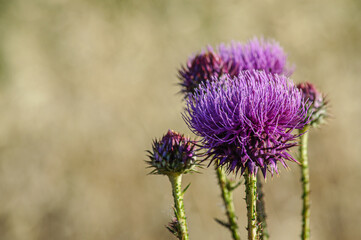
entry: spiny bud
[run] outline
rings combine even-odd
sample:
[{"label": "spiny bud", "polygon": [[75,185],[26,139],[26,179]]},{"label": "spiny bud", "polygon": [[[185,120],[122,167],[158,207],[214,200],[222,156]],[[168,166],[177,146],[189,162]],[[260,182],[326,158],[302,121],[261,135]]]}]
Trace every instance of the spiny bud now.
[{"label": "spiny bud", "polygon": [[212,76],[216,76],[216,77],[220,76],[225,73],[224,65],[222,59],[218,55],[218,54],[213,51],[211,47],[208,47],[207,51],[203,51],[203,52],[189,59],[185,67],[183,66],[179,71],[179,77],[181,81],[180,85],[183,87],[182,92],[187,96],[189,93],[193,93],[195,88],[197,88],[199,84],[208,80],[211,80]]},{"label": "spiny bud", "polygon": [[303,95],[304,100],[309,102],[310,106],[309,111],[308,109],[309,123],[312,126],[317,126],[323,123],[324,123],[324,119],[328,116],[327,113],[327,101],[326,101],[324,96],[318,91],[314,85],[308,82],[304,82],[297,85],[297,88],[300,89]]},{"label": "spiny bud", "polygon": [[154,168],[150,174],[162,174],[166,175],[173,174],[184,174],[193,171],[197,163],[196,159],[195,142],[184,136],[172,130],[168,130],[168,132],[160,140],[154,139],[152,147],[152,151],[146,151],[150,154],[148,156],[150,160],[146,161],[149,165],[150,168]]}]

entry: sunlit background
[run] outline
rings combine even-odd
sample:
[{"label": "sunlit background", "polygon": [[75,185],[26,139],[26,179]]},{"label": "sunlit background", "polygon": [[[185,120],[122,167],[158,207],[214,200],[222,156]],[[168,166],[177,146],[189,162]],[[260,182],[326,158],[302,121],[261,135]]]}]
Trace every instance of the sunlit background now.
[{"label": "sunlit background", "polygon": [[[361,160],[359,156],[361,147],[361,6],[360,0],[318,1],[208,1],[54,0],[0,0],[0,240],[10,240],[87,239],[156,240],[173,238],[164,226],[172,219],[172,201],[168,179],[164,177],[147,175],[145,150],[150,148],[152,139],[163,135],[169,128],[192,135],[181,117],[184,105],[177,84],[177,70],[192,53],[199,51],[208,44],[228,43],[232,40],[245,41],[255,36],[277,39],[297,68],[292,77],[295,82],[311,81],[328,96],[332,115],[327,124],[311,132],[309,152],[311,173],[312,202],[311,227],[312,240],[348,240],[361,239]],[[221,198],[213,169],[203,169],[201,174],[186,175],[183,184],[192,183],[185,196],[185,203],[191,239],[198,240],[230,239],[229,231],[214,221],[215,217],[224,218]],[[299,167],[292,163],[290,171],[282,170],[279,177],[268,178],[265,187],[270,239],[284,240],[299,239],[301,228],[301,192]],[[246,217],[243,186],[235,192],[236,209],[243,239],[246,239]]]}]

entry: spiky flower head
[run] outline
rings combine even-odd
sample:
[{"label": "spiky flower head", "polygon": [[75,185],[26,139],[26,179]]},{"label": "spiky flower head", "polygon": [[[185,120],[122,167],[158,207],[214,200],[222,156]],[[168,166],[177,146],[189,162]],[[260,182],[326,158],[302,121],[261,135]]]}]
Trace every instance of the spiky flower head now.
[{"label": "spiky flower head", "polygon": [[160,140],[156,139],[153,142],[152,147],[152,151],[147,151],[149,159],[147,162],[150,168],[154,168],[150,174],[162,174],[166,175],[175,174],[182,174],[187,173],[193,171],[196,165],[197,165],[196,156],[195,142],[181,134],[172,130],[168,130],[168,132]]},{"label": "spiky flower head", "polygon": [[213,49],[209,46],[206,51],[202,51],[201,53],[196,55],[188,60],[186,66],[182,66],[179,72],[179,77],[181,80],[182,92],[186,95],[193,92],[196,87],[202,82],[207,80],[211,80],[212,76],[218,77],[225,73],[225,69],[223,65],[223,62],[219,55],[213,51]]},{"label": "spiky flower head", "polygon": [[254,38],[245,44],[238,42],[233,42],[228,46],[224,44],[220,44],[215,51],[210,47],[189,59],[185,67],[183,66],[179,71],[180,84],[182,87],[181,93],[182,92],[187,96],[195,90],[198,86],[200,84],[208,80],[211,81],[213,77],[218,78],[224,74],[228,74],[232,77],[237,76],[241,71],[248,70],[263,70],[269,73],[291,75],[292,70],[287,67],[287,56],[283,50],[277,42],[273,40],[268,40]]},{"label": "spiky flower head", "polygon": [[304,82],[297,85],[297,88],[300,89],[303,95],[304,100],[309,102],[310,103],[310,107],[308,111],[309,119],[309,124],[312,126],[317,126],[323,123],[324,123],[325,118],[328,116],[327,111],[327,101],[326,101],[324,96],[319,92],[313,84],[308,82]]},{"label": "spiky flower head", "polygon": [[219,54],[224,62],[231,76],[237,76],[241,71],[248,70],[262,70],[268,73],[279,74],[283,74],[289,76],[292,74],[292,68],[287,67],[287,56],[283,50],[279,43],[274,40],[264,40],[263,38],[259,39],[255,37],[247,42],[246,44],[242,44],[238,42],[233,42],[228,46],[221,44],[218,48]]},{"label": "spiky flower head", "polygon": [[307,114],[307,107],[304,102],[301,93],[287,77],[283,75],[268,74],[263,71],[254,71],[242,71],[239,76],[232,79],[228,76],[201,84],[197,90],[187,100],[187,107],[186,112],[183,116],[191,130],[197,135],[202,137],[203,148],[207,149],[207,155],[219,166],[225,166],[229,171],[243,172],[247,169],[249,173],[254,174],[260,169],[265,177],[267,171],[278,173],[277,162],[281,162],[287,168],[285,160],[297,162],[289,153],[289,149],[297,144],[296,139],[297,135],[292,134],[292,130],[303,128]]}]

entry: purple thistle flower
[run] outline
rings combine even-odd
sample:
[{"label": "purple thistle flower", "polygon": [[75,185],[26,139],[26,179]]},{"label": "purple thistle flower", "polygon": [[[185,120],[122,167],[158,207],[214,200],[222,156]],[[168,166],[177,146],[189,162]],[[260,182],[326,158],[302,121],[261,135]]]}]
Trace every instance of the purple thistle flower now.
[{"label": "purple thistle flower", "polygon": [[242,44],[238,42],[232,42],[230,46],[226,46],[222,43],[218,48],[219,54],[224,62],[227,69],[231,76],[237,76],[241,71],[248,70],[263,70],[268,73],[279,74],[283,74],[289,76],[293,73],[292,69],[288,69],[286,65],[287,63],[287,57],[279,43],[273,40],[265,41],[262,37],[260,40],[255,37],[246,44]]},{"label": "purple thistle flower", "polygon": [[247,168],[250,174],[255,174],[260,167],[265,178],[267,170],[278,173],[276,162],[280,162],[287,168],[285,160],[297,162],[289,153],[290,147],[295,146],[297,135],[292,134],[292,130],[304,128],[307,110],[300,91],[294,86],[293,82],[283,75],[276,75],[254,70],[241,72],[238,77],[232,78],[228,76],[201,84],[197,90],[187,100],[186,114],[183,116],[189,127],[195,134],[202,137],[203,148],[207,150],[207,155],[212,157],[211,162],[215,161],[218,166],[226,166],[229,172],[241,170],[241,176]]},{"label": "purple thistle flower", "polygon": [[327,103],[328,103],[325,99],[325,98],[316,88],[313,84],[308,82],[304,82],[297,85],[297,88],[300,89],[303,95],[304,101],[308,101],[310,103],[310,107],[308,111],[309,119],[309,124],[313,126],[317,126],[323,123],[325,118],[328,116],[327,111]]},{"label": "purple thistle flower", "polygon": [[213,77],[218,78],[224,74],[228,74],[232,77],[237,76],[241,71],[248,70],[263,70],[269,73],[291,75],[292,71],[286,67],[287,57],[283,50],[277,42],[273,40],[268,41],[261,39],[254,38],[246,44],[242,44],[238,42],[232,42],[230,46],[222,44],[219,45],[216,52],[210,47],[193,57],[189,59],[185,67],[181,67],[179,71],[179,77],[181,81],[182,91],[186,96],[194,92],[198,85],[208,80],[211,81]]},{"label": "purple thistle flower", "polygon": [[150,160],[146,161],[149,165],[150,168],[154,168],[151,174],[163,174],[167,175],[176,173],[181,174],[187,173],[193,171],[195,166],[197,165],[196,157],[195,142],[184,136],[172,130],[168,130],[168,131],[160,140],[154,139],[152,147],[152,151],[146,151],[150,154],[148,156]]}]

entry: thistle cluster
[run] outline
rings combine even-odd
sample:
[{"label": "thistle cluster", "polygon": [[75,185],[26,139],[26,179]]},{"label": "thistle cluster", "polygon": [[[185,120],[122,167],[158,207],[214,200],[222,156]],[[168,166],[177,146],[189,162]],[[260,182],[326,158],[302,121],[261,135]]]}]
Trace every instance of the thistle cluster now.
[{"label": "thistle cluster", "polygon": [[147,151],[149,159],[147,162],[150,168],[154,168],[153,169],[150,174],[162,174],[166,175],[173,174],[184,174],[193,171],[197,164],[196,157],[195,142],[181,134],[172,130],[168,130],[168,132],[160,139],[154,139],[152,146],[152,151]]},{"label": "thistle cluster", "polygon": [[[276,41],[255,38],[245,43],[233,42],[229,45],[221,44],[214,49],[210,47],[191,57],[178,73],[186,105],[186,109],[182,116],[191,131],[201,139],[197,143],[170,129],[161,139],[154,139],[147,163],[153,169],[151,173],[167,175],[172,186],[172,193],[174,200],[174,218],[166,228],[179,239],[188,240],[188,229],[183,201],[183,196],[189,185],[183,191],[181,186],[182,174],[192,172],[199,163],[196,159],[196,149],[203,148],[202,161],[210,160],[215,166],[228,221],[215,220],[230,230],[233,240],[241,240],[231,192],[236,188],[227,177],[225,171],[243,175],[245,179],[245,186],[248,224],[247,228],[249,240],[268,240],[268,235],[263,195],[259,181],[261,174],[255,175],[260,171],[265,179],[268,172],[278,174],[278,162],[287,169],[287,162],[295,162],[301,164],[303,193],[302,228],[302,240],[309,240],[309,191],[310,193],[307,151],[307,138],[310,127],[320,124],[327,115],[325,98],[312,84],[307,82],[296,85],[288,78],[293,72],[287,62],[287,55]],[[290,149],[299,144],[300,154],[298,162],[290,153]]]},{"label": "thistle cluster", "polygon": [[313,84],[308,82],[304,82],[297,85],[297,88],[301,90],[304,100],[309,102],[310,106],[309,111],[308,109],[309,123],[312,126],[318,126],[323,123],[324,123],[326,117],[328,116],[327,111],[327,101],[326,101],[324,96],[319,92]]},{"label": "thistle cluster", "polygon": [[277,172],[277,162],[281,162],[283,166],[287,167],[285,160],[297,162],[289,153],[289,148],[296,145],[296,136],[291,130],[303,128],[307,114],[307,108],[300,92],[288,78],[283,75],[277,75],[254,70],[241,72],[238,77],[225,76],[220,79],[214,79],[201,84],[197,90],[187,100],[187,106],[184,118],[192,131],[197,135],[202,137],[203,148],[207,151],[207,155],[219,166],[225,166],[229,172],[240,170],[241,176],[247,168],[249,173],[254,174],[260,169],[265,177],[267,170],[272,173]]}]

